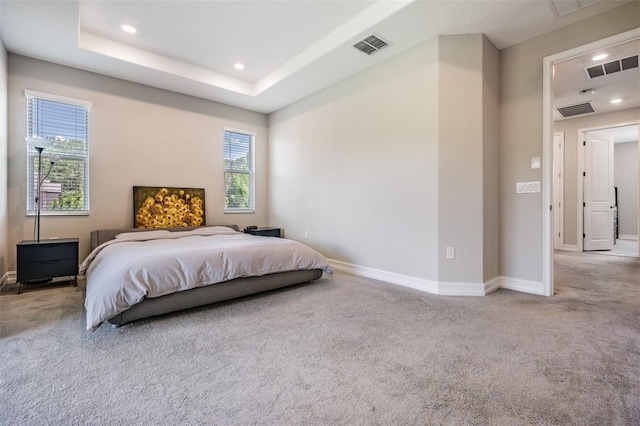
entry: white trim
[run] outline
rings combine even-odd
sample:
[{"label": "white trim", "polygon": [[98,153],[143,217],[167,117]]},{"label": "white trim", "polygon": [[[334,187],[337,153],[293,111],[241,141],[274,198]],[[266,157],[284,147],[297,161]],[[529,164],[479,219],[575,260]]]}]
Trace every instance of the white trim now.
[{"label": "white trim", "polygon": [[640,37],[640,27],[613,36],[590,43],[543,58],[543,142],[542,205],[543,236],[542,241],[542,283],[543,295],[553,296],[553,234],[552,217],[548,208],[553,198],[550,189],[552,182],[552,156],[549,152],[553,142],[553,69],[554,63],[559,62],[600,49],[632,40]]},{"label": "white trim", "polygon": [[628,240],[637,241],[638,239],[638,235],[623,234],[619,234],[618,237],[618,239],[624,240]]},{"label": "white trim", "polygon": [[[554,227],[553,231],[554,243],[554,249],[561,249],[564,243],[564,179],[565,181],[564,166],[565,136],[564,132],[554,132],[553,159],[553,187],[558,190],[557,194],[553,192],[553,213]],[[561,139],[558,146],[555,141],[556,135]],[[559,167],[555,171],[555,165]]]},{"label": "white trim", "polygon": [[[578,132],[577,142],[578,146],[577,145],[576,180],[577,203],[576,210],[577,215],[576,220],[577,252],[583,252],[584,240],[584,178],[583,174],[584,172],[584,142],[586,139],[585,133],[579,129]],[[583,144],[578,143],[583,140]]]},{"label": "white trim", "polygon": [[224,126],[224,131],[226,132],[230,132],[243,134],[253,136],[254,138],[257,137],[257,132],[255,131],[248,130],[235,128]]},{"label": "white trim", "polygon": [[438,294],[438,283],[433,281],[413,277],[405,275],[381,270],[352,264],[332,259],[328,259],[330,266],[337,271],[349,273],[355,275],[379,280],[411,288],[433,294]]},{"label": "white trim", "polygon": [[499,289],[500,287],[500,281],[501,281],[499,276],[497,276],[492,279],[485,282],[484,285],[484,294],[486,295],[490,293]]},{"label": "white trim", "polygon": [[516,278],[502,276],[500,279],[500,284],[501,288],[527,293],[538,295],[545,295],[545,287],[543,282],[537,282],[524,280]]},{"label": "white trim", "polygon": [[7,284],[14,284],[16,281],[16,271],[7,271],[0,279],[0,290]]},{"label": "white trim", "polygon": [[41,92],[27,89],[24,90],[24,95],[30,97],[34,97],[51,101],[56,102],[71,104],[78,106],[82,106],[90,108],[92,107],[92,102],[79,99]]},{"label": "white trim", "polygon": [[562,250],[567,251],[577,252],[578,250],[578,249],[577,245],[570,245],[564,244]]},{"label": "white trim", "polygon": [[348,273],[358,276],[374,279],[422,291],[432,294],[451,296],[484,296],[500,288],[500,277],[496,277],[484,283],[437,282],[367,267],[357,265],[332,259],[328,259],[331,268],[337,271]]},{"label": "white trim", "polygon": [[485,287],[483,283],[475,283],[453,282],[438,282],[438,295],[451,296],[485,296]]}]

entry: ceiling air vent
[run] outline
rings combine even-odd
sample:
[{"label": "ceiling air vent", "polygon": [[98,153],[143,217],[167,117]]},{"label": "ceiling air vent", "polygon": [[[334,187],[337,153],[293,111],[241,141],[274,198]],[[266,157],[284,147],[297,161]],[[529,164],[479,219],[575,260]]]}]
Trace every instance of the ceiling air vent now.
[{"label": "ceiling air vent", "polygon": [[620,59],[602,64],[587,68],[585,70],[587,74],[590,79],[601,76],[607,75],[618,72],[638,67],[638,55]]},{"label": "ceiling air vent", "polygon": [[389,45],[389,43],[377,36],[372,34],[368,37],[361,41],[360,41],[354,45],[355,48],[369,55],[374,53]]},{"label": "ceiling air vent", "polygon": [[566,118],[595,112],[595,108],[591,102],[583,103],[569,106],[560,108],[557,108],[557,110],[562,116]]}]

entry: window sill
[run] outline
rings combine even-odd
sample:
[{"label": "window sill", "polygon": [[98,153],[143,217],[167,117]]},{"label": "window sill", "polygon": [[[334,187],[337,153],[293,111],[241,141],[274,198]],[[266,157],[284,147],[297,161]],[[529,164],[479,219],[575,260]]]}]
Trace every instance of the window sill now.
[{"label": "window sill", "polygon": [[[87,211],[41,211],[40,214],[41,218],[43,216],[88,216],[90,213]],[[26,214],[27,217],[35,217],[38,213],[34,211],[28,211]]]},{"label": "window sill", "polygon": [[255,213],[255,209],[237,209],[233,210],[224,210],[224,214],[251,214]]}]

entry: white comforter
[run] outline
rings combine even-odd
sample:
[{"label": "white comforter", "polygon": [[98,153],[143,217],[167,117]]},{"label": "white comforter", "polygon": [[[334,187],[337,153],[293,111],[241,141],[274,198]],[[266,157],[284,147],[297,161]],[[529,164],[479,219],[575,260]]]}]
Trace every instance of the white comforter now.
[{"label": "white comforter", "polygon": [[321,269],[328,274],[333,274],[327,261],[320,253],[300,243],[291,240],[269,237],[258,237],[242,233],[223,227],[211,227],[200,230],[180,232],[156,231],[121,234],[116,238],[97,247],[81,265],[80,272],[87,274],[86,294],[85,303],[88,330],[95,330],[100,324],[141,301],[144,297],[151,298],[242,277],[257,276],[279,272],[306,269]]}]

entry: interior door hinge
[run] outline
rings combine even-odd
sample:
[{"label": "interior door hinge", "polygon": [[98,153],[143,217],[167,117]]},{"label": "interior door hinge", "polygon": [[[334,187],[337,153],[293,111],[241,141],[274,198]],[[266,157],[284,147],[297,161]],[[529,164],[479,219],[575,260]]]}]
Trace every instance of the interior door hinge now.
[{"label": "interior door hinge", "polygon": [[583,141],[583,146],[586,146],[586,141]]},{"label": "interior door hinge", "polygon": [[586,177],[586,172],[583,172],[583,177]]},{"label": "interior door hinge", "polygon": [[586,234],[583,233],[583,239],[586,238]]},{"label": "interior door hinge", "polygon": [[586,203],[583,202],[583,207],[586,207]]},{"label": "interior door hinge", "polygon": [[552,205],[550,205],[550,211],[552,211]]}]

